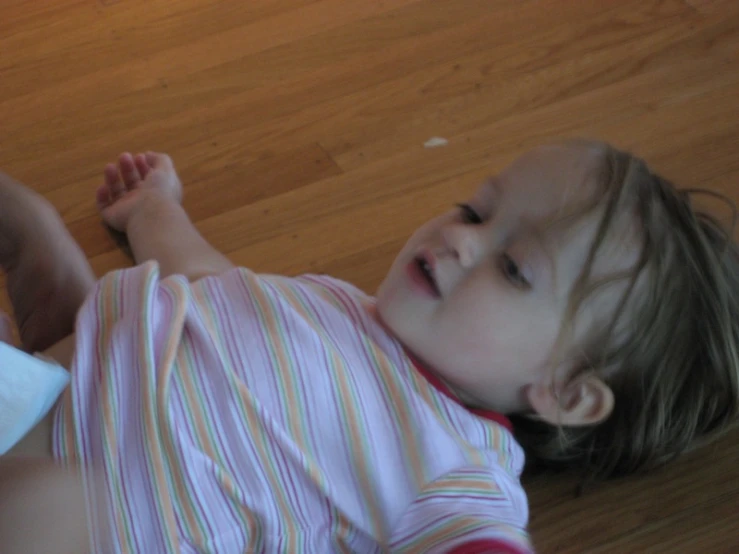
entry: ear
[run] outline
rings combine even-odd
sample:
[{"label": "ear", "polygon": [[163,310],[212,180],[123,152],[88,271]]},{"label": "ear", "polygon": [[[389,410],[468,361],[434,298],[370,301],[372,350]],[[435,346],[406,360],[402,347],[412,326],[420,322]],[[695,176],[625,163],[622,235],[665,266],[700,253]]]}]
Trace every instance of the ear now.
[{"label": "ear", "polygon": [[529,403],[535,413],[536,418],[556,426],[577,426],[594,425],[603,421],[611,414],[614,404],[613,392],[607,384],[595,375],[585,375],[567,384],[556,391],[551,385],[539,384],[531,385],[527,390],[526,395]]}]

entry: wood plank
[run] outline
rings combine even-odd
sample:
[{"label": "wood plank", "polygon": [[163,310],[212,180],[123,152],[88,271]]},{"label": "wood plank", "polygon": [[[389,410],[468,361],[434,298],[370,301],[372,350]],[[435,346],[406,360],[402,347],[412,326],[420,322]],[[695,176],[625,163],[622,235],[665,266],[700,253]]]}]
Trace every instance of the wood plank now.
[{"label": "wood plank", "polygon": [[[626,17],[619,11],[601,10],[596,13],[583,13],[583,20],[567,21],[542,27],[542,31],[458,58],[457,63],[437,66],[431,71],[418,72],[397,81],[391,89],[386,82],[374,89],[371,95],[356,94],[339,100],[364,123],[347,129],[321,138],[321,142],[343,168],[348,169],[423,143],[429,136],[453,137],[480,126],[544,106],[555,105],[563,100],[613,85],[619,86],[631,77],[681,64],[705,60],[704,34],[710,32],[718,36],[722,31],[695,27],[696,16],[691,16],[680,3],[644,2],[636,4]],[[730,39],[739,42],[737,29],[732,28]],[[511,24],[503,19],[499,25]]]},{"label": "wood plank", "polygon": [[[548,477],[531,479],[527,484],[530,496],[532,516],[531,527],[541,552],[563,554],[575,554],[600,551],[594,549],[601,544],[623,544],[627,537],[655,533],[668,521],[680,521],[686,511],[711,503],[714,499],[733,500],[735,507],[739,498],[739,467],[733,462],[739,454],[739,432],[733,432],[716,444],[686,456],[683,460],[647,475],[595,486],[581,497],[575,498],[574,493],[577,480],[572,478],[553,479]],[[675,525],[670,527],[678,538],[688,537],[691,530],[681,525]],[[563,521],[571,524],[562,525]]]},{"label": "wood plank", "polygon": [[[338,0],[305,0],[301,2],[256,2],[257,9],[244,10],[243,3],[235,0],[215,3],[204,3],[197,0],[181,0],[172,3],[129,0],[102,11],[90,2],[71,17],[53,19],[53,30],[46,26],[33,26],[23,33],[18,33],[3,39],[3,51],[13,54],[14,65],[6,69],[9,82],[0,92],[0,101],[69,79],[83,77],[100,77],[129,91],[146,87],[155,79],[165,79],[190,73],[239,57],[343,25],[360,18],[387,11],[417,0],[392,0],[352,4]],[[37,78],[33,82],[13,78],[17,72],[26,72],[32,70]],[[142,10],[146,10],[146,25],[142,25]],[[304,25],[305,20],[311,20],[312,26]]]},{"label": "wood plank", "polygon": [[[113,89],[125,88],[137,73],[126,68],[126,79],[107,71],[87,89],[55,89],[46,95],[48,107],[32,95],[4,105],[2,109],[8,112],[5,123],[6,133],[13,138],[2,153],[2,164],[13,173],[18,166],[33,172],[26,176],[45,190],[67,184],[78,174],[78,167],[100,166],[114,151],[160,147],[176,154],[183,143],[190,146],[198,136],[190,131],[197,128],[207,141],[215,134],[234,133],[233,139],[256,144],[263,142],[259,136],[251,138],[246,131],[259,129],[265,122],[280,117],[280,134],[291,135],[295,129],[304,129],[305,122],[294,116],[301,107],[326,100],[386,79],[388,71],[401,76],[410,67],[432,63],[436,58],[411,50],[428,34],[435,35],[438,29],[459,25],[465,21],[464,12],[450,10],[451,5],[439,3],[448,7],[423,18],[410,9],[393,14],[407,23],[404,31],[390,32],[372,19],[360,21],[349,29],[337,28],[318,35],[267,50],[265,55],[249,55],[245,47],[225,49],[228,54],[239,58],[232,64],[221,64],[213,71],[192,79],[185,75],[164,87],[158,80],[163,69],[173,64],[166,55],[161,58],[156,71],[147,65],[141,72],[149,82],[143,88],[123,95]],[[454,36],[435,36],[432,49],[451,60],[455,51],[445,52],[444,44],[450,42],[470,51],[476,44],[460,41],[466,34],[458,30]],[[95,96],[99,102],[75,109],[63,103],[88,94]],[[61,143],[66,154],[49,160],[39,158],[35,153],[39,148],[58,149]],[[397,51],[408,52],[403,63],[387,64],[387,57],[395,58]],[[311,142],[310,136],[303,134],[297,143]],[[114,135],[102,131],[114,126],[118,132]],[[372,56],[374,67],[367,67],[367,55]],[[250,125],[233,124],[248,120]],[[379,46],[380,52],[373,56],[373,50]],[[37,132],[42,121],[44,133]],[[483,3],[479,0],[467,0],[468,3]],[[264,43],[256,41],[256,46],[261,49]],[[371,71],[387,67],[383,72]],[[311,69],[306,76],[303,68]],[[55,179],[43,178],[53,174]],[[294,72],[296,77],[285,77]],[[157,112],[157,118],[148,117]]]},{"label": "wood plank", "polygon": [[[263,198],[289,191],[326,177],[339,174],[340,170],[319,146],[311,145],[256,160],[243,159],[239,154],[241,145],[235,143],[230,149],[226,146],[210,149],[211,158],[204,160],[197,170],[184,173],[183,177],[188,179],[184,204],[191,218],[195,220],[214,218],[239,206],[258,202]],[[78,241],[89,258],[116,248],[116,243],[110,238],[97,213],[79,219],[75,219],[68,225],[73,236]],[[94,193],[97,187],[90,185],[88,190],[86,203],[77,205],[84,213],[94,211]],[[230,230],[224,229],[230,237],[239,237],[240,226]],[[215,242],[216,247],[227,250],[221,242]],[[53,203],[57,196],[50,193],[49,197]]]},{"label": "wood plank", "polygon": [[[280,148],[284,148],[294,141],[304,139],[327,128],[339,128],[338,121],[346,110],[334,109],[329,114],[323,106],[278,118],[274,122],[274,131],[266,131],[272,126],[261,124],[247,127],[226,134],[221,143],[244,143],[253,148],[247,155],[260,156],[259,148],[268,148],[270,142]],[[603,125],[611,119],[620,119],[638,116],[648,111],[658,109],[660,104],[667,101],[660,93],[657,84],[666,79],[670,82],[671,74],[669,68],[660,73],[649,76],[638,74],[631,83],[597,89],[595,95],[588,95],[582,102],[594,104],[592,110],[598,110],[604,113],[597,121]],[[699,57],[691,64],[686,58],[682,63],[688,78],[681,77],[671,84],[681,87],[686,93],[698,94],[707,87],[720,85],[735,79],[735,75],[721,73],[718,65],[707,65],[705,60]],[[86,213],[77,211],[78,205],[74,200],[97,182],[100,168],[107,159],[102,158],[93,165],[88,163],[90,177],[77,182],[68,190],[52,194],[63,213],[73,220],[77,217],[90,215],[92,207],[88,206]],[[180,167],[186,173],[190,166],[198,166],[212,149],[212,143],[205,144],[202,138],[185,148],[178,146],[179,141],[173,141],[175,159],[181,160]],[[568,113],[567,118],[562,118],[564,123],[581,132],[597,133],[598,129],[591,129],[586,126],[598,114],[594,111],[574,110],[569,106],[577,106],[580,99],[570,103],[556,104],[558,112],[550,109],[550,113]],[[502,120],[484,127],[486,133],[499,127],[508,136],[511,132],[506,121]],[[631,104],[617,101],[622,95],[639,99]],[[469,141],[473,138],[463,134],[449,139]],[[547,130],[552,133],[567,133],[566,127]],[[413,148],[420,148],[422,136],[427,138],[429,134],[420,135]],[[345,118],[349,126],[365,128],[352,123],[355,119]],[[79,174],[77,167],[68,167],[69,174]],[[511,111],[503,110],[516,116],[525,110],[521,109]],[[382,141],[378,141],[386,154],[395,153],[387,150]],[[617,106],[609,112],[604,111],[604,106]],[[541,113],[536,111],[530,120],[541,117]],[[570,86],[569,82],[563,79],[562,87]],[[392,146],[393,138],[389,136],[386,142]],[[182,133],[192,141],[192,134]],[[36,183],[40,187],[47,188],[44,183]],[[339,107],[349,109],[348,103]],[[371,98],[379,91],[372,90]],[[58,175],[61,180],[65,180],[64,176]],[[562,90],[553,85],[554,90]]]}]

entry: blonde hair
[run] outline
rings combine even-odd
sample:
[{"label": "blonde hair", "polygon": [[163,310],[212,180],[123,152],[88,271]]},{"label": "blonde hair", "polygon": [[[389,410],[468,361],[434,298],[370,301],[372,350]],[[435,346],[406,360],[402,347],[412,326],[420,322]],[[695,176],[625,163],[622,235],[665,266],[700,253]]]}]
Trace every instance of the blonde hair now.
[{"label": "blonde hair", "polygon": [[581,472],[584,483],[648,471],[718,437],[736,423],[739,412],[739,251],[730,233],[712,216],[693,207],[692,198],[698,191],[679,191],[667,180],[651,172],[644,160],[602,143],[588,143],[597,146],[602,218],[584,269],[571,296],[570,321],[598,285],[590,280],[593,261],[612,228],[615,216],[626,206],[635,212],[641,239],[641,256],[634,270],[625,279],[627,283],[620,307],[613,317],[589,336],[585,349],[586,353],[575,368],[573,376],[595,371],[613,390],[615,401],[613,412],[604,422],[588,427],[556,427],[522,416],[512,416],[517,437],[527,451],[530,471],[545,469],[566,469]]}]

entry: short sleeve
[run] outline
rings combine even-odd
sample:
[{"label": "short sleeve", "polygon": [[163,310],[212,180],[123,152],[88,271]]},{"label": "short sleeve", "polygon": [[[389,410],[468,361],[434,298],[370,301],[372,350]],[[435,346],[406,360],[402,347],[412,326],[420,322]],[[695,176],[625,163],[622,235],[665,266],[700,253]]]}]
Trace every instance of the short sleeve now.
[{"label": "short sleeve", "polygon": [[464,554],[534,554],[526,528],[528,519],[528,508],[525,494],[520,484],[501,468],[470,467],[455,470],[428,484],[400,518],[390,538],[389,551],[393,553]]}]

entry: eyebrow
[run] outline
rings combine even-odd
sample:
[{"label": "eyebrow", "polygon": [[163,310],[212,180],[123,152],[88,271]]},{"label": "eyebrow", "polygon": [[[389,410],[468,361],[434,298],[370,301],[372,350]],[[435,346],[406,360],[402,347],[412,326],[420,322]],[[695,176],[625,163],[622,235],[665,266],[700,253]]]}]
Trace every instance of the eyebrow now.
[{"label": "eyebrow", "polygon": [[492,197],[493,201],[497,201],[502,196],[502,192],[499,180],[497,176],[487,178],[484,184],[484,188],[488,191]]}]

